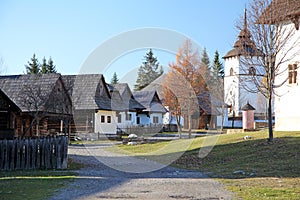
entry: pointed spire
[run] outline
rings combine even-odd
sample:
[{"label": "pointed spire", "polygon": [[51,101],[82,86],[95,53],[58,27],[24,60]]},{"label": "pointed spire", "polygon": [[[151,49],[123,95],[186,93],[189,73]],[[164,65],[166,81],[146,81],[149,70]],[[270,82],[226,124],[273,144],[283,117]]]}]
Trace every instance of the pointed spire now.
[{"label": "pointed spire", "polygon": [[245,5],[244,14],[244,29],[247,29],[247,9]]}]

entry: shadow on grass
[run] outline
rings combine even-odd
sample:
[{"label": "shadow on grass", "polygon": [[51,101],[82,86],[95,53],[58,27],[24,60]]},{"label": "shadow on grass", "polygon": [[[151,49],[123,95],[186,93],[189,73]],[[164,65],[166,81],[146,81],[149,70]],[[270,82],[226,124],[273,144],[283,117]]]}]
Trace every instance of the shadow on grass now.
[{"label": "shadow on grass", "polygon": [[198,158],[198,153],[199,149],[185,152],[183,156],[172,164],[176,166],[183,168],[196,169],[206,173],[211,177],[222,178],[238,178],[261,177],[285,177],[300,178],[300,137],[281,137],[276,139],[272,142],[267,142],[266,139],[252,140],[248,140],[241,142],[219,145],[215,146],[208,156],[202,159]]}]

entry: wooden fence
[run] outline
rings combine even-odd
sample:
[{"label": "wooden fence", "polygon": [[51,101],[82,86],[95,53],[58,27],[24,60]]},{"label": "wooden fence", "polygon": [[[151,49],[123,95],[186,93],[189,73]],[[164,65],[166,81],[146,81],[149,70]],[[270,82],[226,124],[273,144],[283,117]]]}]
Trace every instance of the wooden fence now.
[{"label": "wooden fence", "polygon": [[0,140],[0,170],[7,170],[30,169],[63,169],[67,168],[67,160],[68,142],[68,138],[64,136],[58,137],[50,137],[30,139]]},{"label": "wooden fence", "polygon": [[161,124],[150,124],[152,125],[142,126],[127,126],[121,127],[123,126],[118,126],[118,130],[119,130],[127,134],[135,134],[139,136],[144,136],[153,134],[161,132],[163,129],[163,125]]}]

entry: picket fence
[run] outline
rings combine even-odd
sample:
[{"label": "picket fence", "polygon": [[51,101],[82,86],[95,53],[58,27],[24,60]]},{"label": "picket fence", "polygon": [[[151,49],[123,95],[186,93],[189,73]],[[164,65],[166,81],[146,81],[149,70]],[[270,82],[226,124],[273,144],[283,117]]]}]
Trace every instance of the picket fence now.
[{"label": "picket fence", "polygon": [[58,137],[32,138],[26,139],[0,140],[0,170],[12,170],[35,169],[66,169],[67,167],[68,138],[64,136],[60,136]]}]

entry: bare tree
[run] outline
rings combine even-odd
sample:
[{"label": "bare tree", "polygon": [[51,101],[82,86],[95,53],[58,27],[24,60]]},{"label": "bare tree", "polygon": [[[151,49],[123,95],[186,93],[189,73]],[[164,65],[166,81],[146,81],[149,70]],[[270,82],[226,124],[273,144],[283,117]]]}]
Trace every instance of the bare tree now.
[{"label": "bare tree", "polygon": [[299,54],[299,51],[295,51],[295,47],[299,47],[300,42],[300,38],[295,38],[296,29],[289,24],[295,23],[296,26],[299,27],[299,19],[290,11],[300,3],[298,1],[282,0],[252,0],[249,10],[245,14],[243,25],[237,28],[241,29],[242,36],[239,41],[239,50],[241,57],[244,74],[248,75],[242,77],[243,87],[248,91],[254,93],[260,92],[267,99],[268,105],[268,119],[269,141],[273,141],[273,129],[272,124],[273,120],[272,105],[273,98],[276,93],[275,89],[283,85],[288,79],[278,82],[276,78],[286,71],[287,67],[286,63],[298,54]]},{"label": "bare tree", "polygon": [[32,119],[29,127],[27,127],[23,133],[22,137],[24,137],[32,127],[36,124],[36,134],[39,135],[39,123],[42,118],[46,115],[46,110],[44,105],[48,98],[48,94],[46,94],[40,86],[28,84],[23,85],[23,86],[19,95],[20,96],[18,97],[23,99],[22,106],[25,107],[29,114],[30,113],[31,113]]},{"label": "bare tree", "polygon": [[27,127],[22,136],[23,138],[33,126],[36,125],[36,135],[39,136],[40,134],[39,126],[42,119],[49,116],[55,116],[64,121],[65,127],[64,133],[67,133],[66,127],[70,124],[71,114],[71,101],[66,91],[63,83],[57,80],[62,80],[55,76],[56,83],[46,83],[47,77],[41,77],[44,76],[39,74],[37,75],[27,75],[32,80],[22,86],[20,93],[18,97],[22,99],[22,107],[25,108],[32,118],[29,127]]}]

